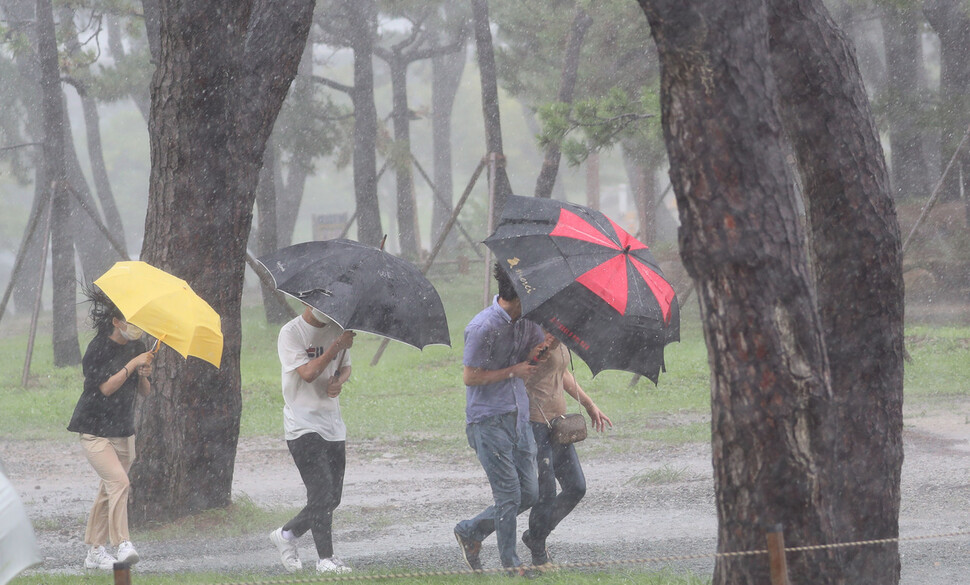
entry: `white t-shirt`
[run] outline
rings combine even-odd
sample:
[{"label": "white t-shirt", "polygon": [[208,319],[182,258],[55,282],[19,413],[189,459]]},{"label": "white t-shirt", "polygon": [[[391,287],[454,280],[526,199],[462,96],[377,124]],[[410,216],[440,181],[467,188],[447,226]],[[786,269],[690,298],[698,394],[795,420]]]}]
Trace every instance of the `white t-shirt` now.
[{"label": "white t-shirt", "polygon": [[346,350],[338,353],[336,357],[312,383],[305,382],[296,369],[324,353],[344,331],[334,322],[320,328],[312,326],[300,315],[282,326],[278,339],[278,351],[282,369],[282,389],[285,405],[283,410],[285,436],[286,440],[292,440],[310,432],[315,432],[328,441],[346,441],[346,427],[341,417],[339,397],[331,398],[326,394],[329,381],[336,371],[339,362],[342,367],[351,365],[350,354]]}]

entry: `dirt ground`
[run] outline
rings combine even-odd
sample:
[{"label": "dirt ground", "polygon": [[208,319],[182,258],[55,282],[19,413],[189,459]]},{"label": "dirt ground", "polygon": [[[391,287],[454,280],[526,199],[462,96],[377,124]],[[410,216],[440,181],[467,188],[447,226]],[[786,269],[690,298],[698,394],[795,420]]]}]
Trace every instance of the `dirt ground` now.
[{"label": "dirt ground", "polygon": [[[709,445],[690,444],[621,455],[593,456],[583,452],[594,446],[579,447],[588,481],[587,497],[549,540],[550,551],[557,562],[567,563],[712,554],[716,544],[716,522]],[[374,570],[462,570],[464,566],[451,532],[456,522],[481,510],[490,499],[485,478],[471,451],[459,460],[407,459],[396,453],[393,445],[349,442],[344,500],[335,520],[336,553],[352,566]],[[970,403],[934,412],[915,412],[906,417],[902,507],[899,531],[904,538],[970,531]],[[0,442],[0,456],[35,525],[45,562],[43,567],[30,572],[79,573],[85,548],[80,537],[97,480],[73,441],[52,442]],[[218,571],[254,570],[274,579],[284,574],[265,533],[229,538],[208,538],[204,533],[190,539],[136,542],[143,559],[135,572]],[[303,503],[304,491],[282,439],[249,439],[240,443],[234,481],[234,497],[246,496],[258,505],[298,507]],[[910,585],[947,585],[964,581],[970,569],[970,548],[967,535],[901,542],[903,584]],[[713,558],[651,563],[644,565],[710,577]],[[486,568],[498,566],[494,537],[488,539],[482,552]],[[306,561],[316,560],[309,534],[301,542],[301,557]],[[524,545],[519,544],[520,555],[528,559]]]}]

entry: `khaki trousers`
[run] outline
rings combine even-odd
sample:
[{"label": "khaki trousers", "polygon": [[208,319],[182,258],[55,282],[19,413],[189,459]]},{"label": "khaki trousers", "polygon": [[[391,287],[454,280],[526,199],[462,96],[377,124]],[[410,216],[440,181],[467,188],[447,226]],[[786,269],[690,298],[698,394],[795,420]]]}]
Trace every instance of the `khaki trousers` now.
[{"label": "khaki trousers", "polygon": [[127,505],[130,485],[127,472],[135,458],[135,437],[104,438],[82,433],[79,438],[86,457],[101,479],[97,494],[90,512],[85,535],[85,543],[92,546],[99,546],[109,543],[116,546],[121,542],[129,540]]}]

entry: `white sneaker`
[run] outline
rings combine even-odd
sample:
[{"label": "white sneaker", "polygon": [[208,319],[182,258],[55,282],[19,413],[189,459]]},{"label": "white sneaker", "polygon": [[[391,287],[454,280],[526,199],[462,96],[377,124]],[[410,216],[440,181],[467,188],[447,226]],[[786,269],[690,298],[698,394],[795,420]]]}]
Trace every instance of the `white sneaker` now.
[{"label": "white sneaker", "polygon": [[285,570],[292,573],[303,569],[303,567],[298,555],[297,544],[295,540],[288,540],[282,536],[282,528],[279,528],[270,533],[269,537],[271,541],[277,548],[280,554],[281,561]]},{"label": "white sneaker", "polygon": [[135,549],[130,541],[124,541],[119,544],[117,552],[118,562],[126,563],[129,565],[135,565],[140,559],[138,552]]},{"label": "white sneaker", "polygon": [[348,573],[353,570],[337,557],[331,557],[318,560],[316,567],[317,572],[322,573]]},{"label": "white sneaker", "polygon": [[114,563],[118,561],[106,551],[104,546],[90,547],[84,562],[85,569],[90,569],[113,570]]}]

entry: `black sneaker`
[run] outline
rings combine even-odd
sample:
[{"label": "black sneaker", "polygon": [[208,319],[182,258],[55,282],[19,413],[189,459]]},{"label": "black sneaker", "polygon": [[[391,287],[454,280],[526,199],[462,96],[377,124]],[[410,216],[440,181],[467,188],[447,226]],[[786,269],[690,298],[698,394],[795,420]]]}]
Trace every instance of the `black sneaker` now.
[{"label": "black sneaker", "polygon": [[477,571],[482,570],[482,565],[480,560],[481,542],[461,535],[456,528],[454,532],[455,536],[463,555],[464,560],[470,569]]},{"label": "black sneaker", "polygon": [[544,541],[540,542],[532,539],[529,530],[526,530],[522,535],[522,540],[530,551],[532,556],[532,566],[543,566],[551,563],[551,559]]}]

